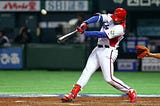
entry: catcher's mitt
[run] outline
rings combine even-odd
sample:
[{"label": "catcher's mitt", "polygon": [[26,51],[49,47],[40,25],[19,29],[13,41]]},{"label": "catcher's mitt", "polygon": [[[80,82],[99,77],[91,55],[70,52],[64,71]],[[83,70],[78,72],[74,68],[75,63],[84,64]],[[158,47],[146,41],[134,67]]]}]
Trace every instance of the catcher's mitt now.
[{"label": "catcher's mitt", "polygon": [[150,51],[147,47],[143,46],[136,46],[137,58],[140,59],[148,55],[149,52],[150,54]]}]

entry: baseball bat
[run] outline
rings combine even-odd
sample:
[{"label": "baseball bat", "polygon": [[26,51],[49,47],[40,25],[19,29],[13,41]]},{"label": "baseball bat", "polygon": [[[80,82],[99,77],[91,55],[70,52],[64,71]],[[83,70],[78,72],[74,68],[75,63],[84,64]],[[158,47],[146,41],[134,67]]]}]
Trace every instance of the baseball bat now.
[{"label": "baseball bat", "polygon": [[76,33],[77,31],[77,29],[73,31],[58,38],[58,42],[61,42],[68,38],[72,35]]}]

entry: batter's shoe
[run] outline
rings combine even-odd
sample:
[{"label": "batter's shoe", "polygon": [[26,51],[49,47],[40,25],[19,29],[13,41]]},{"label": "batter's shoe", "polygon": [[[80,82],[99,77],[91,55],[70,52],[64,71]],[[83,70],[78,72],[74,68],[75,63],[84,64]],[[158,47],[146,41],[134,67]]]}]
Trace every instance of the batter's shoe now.
[{"label": "batter's shoe", "polygon": [[72,102],[74,100],[81,89],[81,86],[77,84],[75,84],[73,88],[69,94],[64,96],[65,97],[61,98],[62,102]]},{"label": "batter's shoe", "polygon": [[128,92],[128,96],[131,103],[137,102],[136,101],[137,97],[136,92],[134,89],[132,89]]}]

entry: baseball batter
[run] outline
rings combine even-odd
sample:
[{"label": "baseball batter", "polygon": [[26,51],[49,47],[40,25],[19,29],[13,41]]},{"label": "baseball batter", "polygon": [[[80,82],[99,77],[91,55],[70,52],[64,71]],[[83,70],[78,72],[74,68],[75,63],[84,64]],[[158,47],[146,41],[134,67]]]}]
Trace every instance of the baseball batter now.
[{"label": "baseball batter", "polygon": [[[92,52],[89,57],[86,65],[79,79],[69,94],[64,96],[61,100],[63,101],[61,102],[69,102],[73,101],[79,92],[87,83],[93,73],[100,67],[102,71],[104,79],[106,82],[118,90],[119,90],[127,94],[131,103],[136,101],[136,91],[129,86],[127,85],[119,79],[114,76],[114,63],[117,58],[118,54],[118,50],[117,49],[121,40],[123,39],[125,33],[126,23],[126,17],[127,13],[125,9],[121,8],[116,8],[113,14],[101,14],[99,13],[90,18],[82,23],[77,29],[79,33],[84,34],[84,36],[89,37],[97,37],[98,39],[97,45]],[[103,23],[103,25],[100,31],[85,31],[85,28],[86,30],[88,24],[95,23],[95,22],[99,22]]]}]

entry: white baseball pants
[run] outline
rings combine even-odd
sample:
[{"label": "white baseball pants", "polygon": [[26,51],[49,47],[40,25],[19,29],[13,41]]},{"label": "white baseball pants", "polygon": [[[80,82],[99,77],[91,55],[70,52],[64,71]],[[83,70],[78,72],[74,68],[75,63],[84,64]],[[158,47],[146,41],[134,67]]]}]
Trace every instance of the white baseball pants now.
[{"label": "white baseball pants", "polygon": [[129,91],[130,87],[122,82],[121,80],[117,78],[113,75],[114,73],[114,63],[118,55],[118,50],[113,49],[109,48],[102,47],[102,48],[95,47],[91,54],[90,55],[87,61],[87,63],[78,81],[77,80],[77,84],[78,84],[83,88],[87,83],[93,73],[100,67],[102,71],[105,81],[115,88],[125,93],[127,93]]}]

